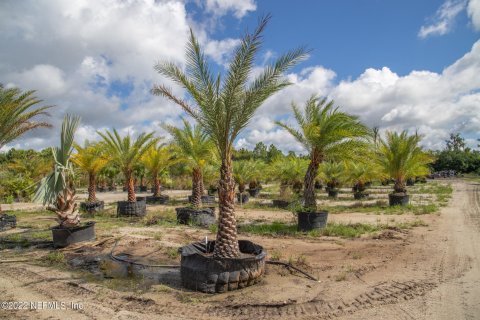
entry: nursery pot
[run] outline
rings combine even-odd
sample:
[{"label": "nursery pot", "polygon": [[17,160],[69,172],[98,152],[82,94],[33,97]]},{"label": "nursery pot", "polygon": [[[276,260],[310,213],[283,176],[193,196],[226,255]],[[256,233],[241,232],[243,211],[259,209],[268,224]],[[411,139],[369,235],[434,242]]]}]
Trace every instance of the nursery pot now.
[{"label": "nursery pot", "polygon": [[145,216],[146,212],[146,198],[144,197],[137,197],[137,201],[135,202],[123,201],[118,201],[117,204],[117,216],[136,216],[140,217]]},{"label": "nursery pot", "polygon": [[211,225],[216,223],[215,214],[215,207],[205,208],[198,208],[198,209],[187,207],[183,207],[179,208],[176,208],[177,222],[181,224],[192,224],[207,227]]},{"label": "nursery pot", "polygon": [[415,184],[415,180],[411,179],[407,179],[406,184],[408,186],[414,186]]},{"label": "nursery pot", "polygon": [[146,186],[140,186],[139,188],[140,192],[147,192],[148,191],[148,187]]},{"label": "nursery pot", "polygon": [[104,201],[98,201],[94,202],[81,202],[80,205],[80,210],[85,211],[83,212],[94,213],[99,212],[104,210]]},{"label": "nursery pot", "polygon": [[[201,198],[201,202],[204,204],[211,204],[215,203],[215,196],[211,195],[202,195]],[[191,202],[192,200],[192,195],[188,196],[188,202]]]},{"label": "nursery pot", "polygon": [[320,229],[325,227],[327,223],[328,215],[328,211],[322,211],[318,212],[298,212],[298,231],[309,231],[315,229]]},{"label": "nursery pot", "polygon": [[237,202],[240,203],[244,204],[248,202],[249,200],[249,194],[247,193],[237,193],[236,196],[237,198]]},{"label": "nursery pot", "polygon": [[403,206],[408,205],[409,201],[409,195],[402,193],[393,193],[389,194],[389,205],[392,206],[398,205]]},{"label": "nursery pot", "polygon": [[146,199],[146,203],[149,204],[166,204],[169,200],[169,196],[165,195],[160,195],[158,196],[147,196]]},{"label": "nursery pot", "polygon": [[329,187],[328,192],[328,197],[335,198],[337,198],[339,190],[337,189],[330,189]]},{"label": "nursery pot", "polygon": [[290,204],[290,202],[285,200],[275,199],[273,201],[272,199],[273,206],[276,207],[286,209]]},{"label": "nursery pot", "polygon": [[258,196],[260,192],[260,188],[253,188],[248,189],[248,191],[249,195],[253,197],[257,197]]},{"label": "nursery pot", "polygon": [[84,241],[89,241],[95,239],[95,228],[94,230],[95,222],[93,221],[89,221],[84,224],[77,227],[70,228],[66,228],[59,226],[54,227],[50,230],[52,230],[53,244],[55,248],[59,248],[68,246],[68,245]]},{"label": "nursery pot", "polygon": [[0,214],[0,231],[7,230],[5,229],[15,228],[16,226],[16,216],[12,215],[2,214]]},{"label": "nursery pot", "polygon": [[354,192],[354,199],[358,200],[367,198],[369,195],[368,193],[362,192]]},{"label": "nursery pot", "polygon": [[212,255],[216,241],[201,242],[193,243],[178,249],[181,255],[181,277],[182,285],[189,289],[209,293],[220,293],[240,289],[258,283],[265,271],[266,251],[260,246],[250,241],[244,240],[239,240],[238,242],[241,255],[237,258],[214,258]]}]

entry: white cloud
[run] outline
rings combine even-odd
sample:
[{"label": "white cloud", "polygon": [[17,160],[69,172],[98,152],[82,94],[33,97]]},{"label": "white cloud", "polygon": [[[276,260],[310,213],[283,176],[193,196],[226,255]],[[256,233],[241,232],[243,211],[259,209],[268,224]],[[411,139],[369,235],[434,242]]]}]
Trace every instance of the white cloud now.
[{"label": "white cloud", "polygon": [[234,39],[229,38],[221,40],[209,40],[204,46],[204,50],[205,54],[211,57],[217,64],[225,66],[227,65],[231,57],[233,51],[240,43],[240,39]]},{"label": "white cloud", "polygon": [[469,1],[467,9],[468,14],[472,21],[474,27],[478,32],[480,29],[480,0],[469,0]]},{"label": "white cloud", "polygon": [[466,5],[466,0],[446,0],[442,5],[437,11],[429,24],[422,26],[418,34],[419,38],[425,38],[434,35],[444,35],[448,33],[452,30],[454,23],[455,19],[459,13],[465,9]]},{"label": "white cloud", "polygon": [[206,7],[206,11],[212,13],[217,16],[223,16],[229,12],[233,13],[235,17],[239,19],[246,15],[250,11],[256,11],[256,4],[254,0],[206,0],[205,7]]}]

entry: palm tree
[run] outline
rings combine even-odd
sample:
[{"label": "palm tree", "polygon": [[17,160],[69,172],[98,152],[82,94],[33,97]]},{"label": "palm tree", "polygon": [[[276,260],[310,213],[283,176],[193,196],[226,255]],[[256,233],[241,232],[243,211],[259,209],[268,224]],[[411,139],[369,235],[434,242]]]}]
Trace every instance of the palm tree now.
[{"label": "palm tree", "polygon": [[319,172],[318,176],[324,181],[325,181],[327,186],[327,190],[331,196],[336,196],[338,189],[344,181],[346,176],[346,170],[344,162],[332,162],[323,162],[319,167]]},{"label": "palm tree", "polygon": [[215,157],[214,146],[208,134],[199,126],[192,126],[189,122],[184,119],[182,119],[184,126],[183,130],[175,127],[167,125],[163,127],[173,136],[174,141],[174,145],[178,150],[178,154],[182,155],[181,160],[186,163],[192,170],[192,192],[191,203],[194,208],[199,208],[201,205],[201,197],[204,193],[203,170],[206,165]]},{"label": "palm tree", "polygon": [[73,144],[77,152],[72,158],[72,162],[88,174],[88,203],[94,203],[97,201],[96,194],[96,177],[98,172],[102,169],[108,164],[109,160],[105,151],[104,144],[96,143],[92,144],[87,142],[84,148],[77,144]]},{"label": "palm tree", "polygon": [[280,126],[288,131],[292,136],[298,140],[309,153],[310,163],[304,178],[304,206],[307,212],[315,212],[317,208],[315,196],[315,190],[314,186],[319,166],[324,161],[346,160],[356,156],[360,156],[359,152],[367,148],[367,139],[371,133],[369,129],[359,121],[357,117],[340,111],[334,107],[334,101],[327,102],[327,98],[321,99],[314,96],[306,101],[304,113],[293,103],[292,106],[295,118],[301,130],[298,130],[281,122],[275,122]]},{"label": "palm tree", "polygon": [[396,132],[386,131],[386,140],[382,139],[379,140],[378,155],[378,163],[383,169],[384,174],[395,180],[394,189],[395,193],[405,195],[407,191],[406,186],[406,179],[412,177],[426,175],[430,172],[427,165],[433,161],[433,157],[423,151],[419,144],[423,136],[416,134],[409,136],[407,131],[403,131],[399,134]]},{"label": "palm tree", "polygon": [[238,257],[240,253],[237,238],[237,231],[234,207],[235,185],[232,169],[232,161],[233,143],[241,131],[246,127],[256,111],[266,99],[290,84],[287,80],[282,77],[283,73],[307,56],[303,47],[289,52],[282,56],[271,65],[265,67],[258,76],[252,79],[252,72],[254,65],[254,59],[259,50],[262,43],[262,34],[269,20],[269,15],[259,21],[259,25],[253,33],[244,35],[239,46],[234,50],[233,57],[224,76],[220,74],[214,76],[211,72],[204,54],[191,30],[187,51],[187,62],[185,72],[173,63],[159,63],[155,67],[158,72],[186,89],[192,99],[193,104],[175,96],[171,90],[164,85],[156,85],[152,90],[153,94],[163,96],[177,104],[200,124],[212,139],[217,148],[221,160],[219,190],[219,220],[217,236],[213,256],[218,257]]},{"label": "palm tree", "polygon": [[60,147],[52,148],[52,155],[55,163],[54,170],[49,175],[42,179],[34,197],[35,202],[41,200],[44,204],[51,204],[55,205],[46,209],[56,212],[59,223],[61,227],[69,228],[78,226],[80,222],[80,217],[76,207],[77,207],[75,194],[75,190],[73,184],[74,172],[71,160],[72,150],[73,152],[74,135],[80,122],[80,118],[66,115],[63,121],[61,133]]},{"label": "palm tree", "polygon": [[47,128],[52,126],[45,122],[39,122],[32,120],[36,117],[50,115],[45,111],[53,106],[45,106],[32,110],[31,109],[43,101],[34,96],[35,91],[27,91],[23,92],[17,88],[6,89],[1,83],[0,86],[0,149],[4,146],[28,131],[37,128]]},{"label": "palm tree", "polygon": [[304,159],[294,156],[289,156],[287,157],[278,157],[271,163],[269,172],[270,176],[279,181],[280,181],[280,198],[283,200],[290,200],[292,199],[287,199],[291,193],[290,189],[294,191],[297,195],[301,192],[302,188],[302,176],[304,176],[306,171],[308,167],[308,161]]},{"label": "palm tree", "polygon": [[380,172],[379,168],[377,164],[373,162],[367,162],[349,161],[346,165],[346,171],[347,173],[346,180],[353,184],[352,190],[356,198],[361,198],[365,196],[364,192],[366,189],[368,181],[369,182],[380,177]]},{"label": "palm tree", "polygon": [[144,133],[140,134],[134,141],[129,134],[122,138],[118,133],[116,129],[113,129],[113,133],[106,131],[106,133],[97,132],[103,139],[105,143],[107,151],[114,163],[119,166],[125,177],[127,184],[128,198],[128,202],[136,202],[136,197],[134,187],[134,183],[133,170],[136,163],[139,162],[142,157],[149,148],[159,140],[153,137],[153,132],[148,134]]},{"label": "palm tree", "polygon": [[146,152],[141,160],[144,165],[150,174],[153,180],[153,184],[154,188],[153,196],[156,197],[160,196],[161,181],[159,177],[167,171],[172,165],[176,164],[179,160],[174,156],[172,156],[172,150],[171,146],[167,146],[164,144],[155,144],[150,147]]}]

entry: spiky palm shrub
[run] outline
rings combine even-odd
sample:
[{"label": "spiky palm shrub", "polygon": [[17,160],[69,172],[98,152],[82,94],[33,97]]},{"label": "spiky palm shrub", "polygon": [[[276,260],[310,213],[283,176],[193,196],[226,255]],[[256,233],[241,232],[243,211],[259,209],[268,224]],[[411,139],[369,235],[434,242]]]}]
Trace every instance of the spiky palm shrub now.
[{"label": "spiky palm shrub", "polygon": [[241,193],[245,192],[246,186],[249,182],[253,180],[258,178],[261,174],[263,167],[263,162],[259,160],[241,160],[237,161],[233,161],[233,170],[235,182],[237,183],[239,192]]},{"label": "spiky palm shrub", "polygon": [[326,184],[329,190],[334,190],[339,188],[346,179],[346,173],[347,175],[345,164],[342,162],[323,162],[319,167],[318,177],[323,180]]},{"label": "spiky palm shrub", "polygon": [[111,159],[120,169],[123,173],[127,184],[128,202],[136,202],[136,197],[135,193],[133,172],[135,164],[137,164],[148,149],[158,141],[153,137],[153,133],[143,133],[133,140],[129,133],[123,139],[118,133],[116,129],[113,129],[113,133],[108,131],[106,133],[96,132],[102,137],[106,147],[106,152],[110,155]]},{"label": "spiky palm shrub", "polygon": [[161,185],[160,176],[166,173],[171,166],[179,162],[179,160],[173,153],[173,148],[164,144],[157,144],[151,146],[146,152],[141,160],[144,165],[148,171],[152,179],[154,189],[153,196],[156,197],[160,196]]},{"label": "spiky palm shrub", "polygon": [[98,172],[108,164],[109,160],[108,156],[105,152],[104,144],[99,143],[91,144],[88,143],[83,147],[77,144],[73,144],[77,152],[72,158],[72,162],[82,170],[88,174],[88,203],[93,203],[97,201],[96,194],[96,177]]},{"label": "spiky palm shrub", "polygon": [[55,165],[53,171],[41,180],[34,197],[34,201],[42,201],[44,205],[49,205],[47,209],[56,213],[58,221],[61,227],[69,228],[78,226],[80,222],[80,216],[77,210],[75,191],[73,184],[74,171],[71,159],[75,133],[80,121],[80,117],[73,117],[67,114],[63,120],[60,141],[60,147],[56,147],[51,149]]},{"label": "spiky palm shrub", "polygon": [[380,169],[375,162],[359,162],[350,161],[346,163],[346,180],[352,184],[352,188],[353,192],[360,193],[365,192],[367,183],[376,179],[381,178]]},{"label": "spiky palm shrub", "polygon": [[260,20],[259,25],[253,33],[244,35],[238,47],[234,50],[233,57],[223,78],[221,74],[214,76],[211,72],[204,54],[191,30],[190,40],[187,46],[187,62],[185,71],[173,63],[159,63],[154,68],[160,73],[186,89],[192,99],[194,105],[174,95],[170,89],[164,85],[153,86],[152,93],[169,99],[177,104],[201,125],[215,143],[221,160],[219,190],[219,223],[214,252],[214,257],[238,257],[240,253],[237,238],[237,231],[234,207],[235,185],[232,170],[232,160],[233,144],[238,135],[249,122],[255,112],[266,99],[290,84],[287,80],[282,77],[283,73],[306,56],[304,48],[299,48],[279,57],[272,65],[266,66],[258,76],[252,78],[252,72],[254,65],[254,59],[259,50],[262,43],[262,34],[269,20],[268,16]]},{"label": "spiky palm shrub", "polygon": [[278,157],[270,164],[269,169],[269,176],[280,182],[280,198],[283,200],[289,200],[289,193],[291,196],[291,189],[298,195],[301,191],[302,187],[302,177],[304,177],[308,167],[308,160],[292,156],[286,157]]},{"label": "spiky palm shrub", "polygon": [[293,102],[292,107],[296,121],[300,130],[278,121],[277,124],[288,131],[294,138],[300,142],[309,153],[310,163],[304,178],[304,209],[307,211],[316,211],[317,207],[315,196],[315,179],[318,173],[319,165],[324,161],[347,160],[361,155],[361,151],[367,149],[367,139],[371,134],[370,129],[360,122],[357,117],[340,111],[334,107],[333,101],[327,102],[327,98],[320,99],[313,95],[306,103],[304,113]]},{"label": "spiky palm shrub", "polygon": [[180,129],[173,126],[163,126],[173,137],[174,143],[179,152],[180,158],[184,162],[192,169],[192,194],[191,203],[194,208],[199,208],[201,205],[201,197],[204,193],[203,170],[206,165],[215,157],[215,151],[212,141],[206,132],[199,126],[193,126],[183,118],[184,128]]},{"label": "spiky palm shrub", "polygon": [[385,139],[380,139],[378,149],[378,163],[382,168],[385,175],[395,180],[394,187],[394,193],[406,194],[406,179],[418,176],[427,175],[429,172],[428,164],[433,162],[433,157],[422,150],[420,143],[422,136],[417,134],[409,136],[407,131],[403,131],[399,134],[396,132],[387,131]]}]

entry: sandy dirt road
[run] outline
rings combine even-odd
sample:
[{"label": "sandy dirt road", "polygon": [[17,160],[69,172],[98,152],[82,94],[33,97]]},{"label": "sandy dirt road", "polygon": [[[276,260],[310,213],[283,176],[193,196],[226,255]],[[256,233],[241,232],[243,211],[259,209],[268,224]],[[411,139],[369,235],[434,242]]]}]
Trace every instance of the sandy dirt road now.
[{"label": "sandy dirt road", "polygon": [[[146,293],[113,291],[95,283],[83,281],[65,271],[24,263],[0,264],[0,301],[65,301],[81,302],[82,309],[0,311],[0,319],[313,319],[480,319],[480,185],[468,182],[453,181],[454,193],[449,205],[442,209],[439,216],[430,217],[429,226],[412,230],[404,240],[392,240],[378,250],[392,247],[395,251],[382,252],[368,251],[372,258],[364,264],[372,267],[349,277],[346,281],[335,281],[322,275],[322,283],[316,283],[297,277],[276,275],[276,270],[271,270],[262,284],[231,293],[213,296],[193,296],[188,293],[150,292]],[[339,251],[372,244],[372,240],[358,240],[345,244],[345,249],[333,243],[311,242],[304,244],[305,248],[322,251],[322,257],[328,258],[329,250],[342,258],[331,262],[320,261],[316,266],[318,270],[344,263],[345,258]],[[277,243],[292,241],[288,239],[264,239],[265,245],[273,247]]]}]

